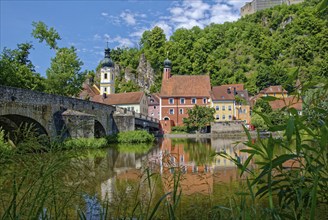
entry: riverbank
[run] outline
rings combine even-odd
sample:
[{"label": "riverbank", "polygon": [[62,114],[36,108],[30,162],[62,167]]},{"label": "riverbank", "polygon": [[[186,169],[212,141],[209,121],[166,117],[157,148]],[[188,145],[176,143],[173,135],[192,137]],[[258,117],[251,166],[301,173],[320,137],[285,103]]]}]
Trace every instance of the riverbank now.
[{"label": "riverbank", "polygon": [[[178,133],[170,134],[164,134],[164,137],[167,138],[214,138],[240,138],[247,137],[246,133],[244,131],[242,132],[232,132],[226,133],[228,132],[216,133],[196,133],[190,134],[191,133],[186,133],[176,134]],[[258,135],[256,131],[249,131],[250,134],[252,138],[257,138],[257,134]],[[270,134],[270,132],[261,132],[260,135],[262,137],[268,137]]]}]

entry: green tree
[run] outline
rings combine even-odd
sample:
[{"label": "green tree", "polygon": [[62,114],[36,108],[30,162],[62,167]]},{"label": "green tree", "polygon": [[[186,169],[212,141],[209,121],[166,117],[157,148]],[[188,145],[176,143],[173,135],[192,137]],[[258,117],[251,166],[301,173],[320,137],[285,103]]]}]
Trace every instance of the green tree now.
[{"label": "green tree", "polygon": [[53,49],[57,50],[58,49],[57,42],[59,40],[61,40],[61,38],[57,31],[52,27],[48,29],[47,25],[43,22],[39,21],[40,22],[33,22],[32,25],[34,28],[32,32],[32,36],[36,39],[40,39],[39,40],[40,43],[44,41],[46,42],[46,44],[51,48],[49,49]]},{"label": "green tree", "polygon": [[130,80],[126,82],[125,80],[122,80],[120,83],[115,89],[117,93],[132,92],[140,91],[140,87],[132,81]]},{"label": "green tree", "polygon": [[213,108],[195,105],[192,109],[188,109],[188,118],[184,118],[183,123],[191,130],[196,130],[199,132],[206,126],[210,125],[210,123],[214,121],[214,117],[215,109]]},{"label": "green tree", "polygon": [[269,103],[267,103],[269,102],[262,99],[258,99],[255,104],[253,108],[255,111],[268,114],[272,112],[272,109]]},{"label": "green tree", "polygon": [[30,50],[34,47],[29,43],[21,43],[23,44],[18,44],[18,48],[13,50],[4,48],[0,56],[0,83],[3,85],[16,87],[23,88],[40,91],[44,91],[44,78],[41,77],[40,74],[35,72],[35,67],[29,59]]},{"label": "green tree", "polygon": [[57,50],[55,57],[51,59],[51,66],[47,70],[46,91],[50,93],[61,95],[70,96],[76,96],[80,92],[82,88],[82,84],[85,79],[86,72],[81,72],[81,67],[83,63],[78,57],[76,53],[76,49],[73,47],[69,48],[61,48]]}]

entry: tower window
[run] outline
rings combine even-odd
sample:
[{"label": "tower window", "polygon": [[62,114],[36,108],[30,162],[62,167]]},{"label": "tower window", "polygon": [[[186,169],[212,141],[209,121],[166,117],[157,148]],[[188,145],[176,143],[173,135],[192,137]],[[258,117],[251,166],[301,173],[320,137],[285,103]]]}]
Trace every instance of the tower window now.
[{"label": "tower window", "polygon": [[107,92],[107,87],[104,87],[104,92]]},{"label": "tower window", "polygon": [[104,79],[107,79],[108,75],[107,77],[107,73],[104,74]]}]

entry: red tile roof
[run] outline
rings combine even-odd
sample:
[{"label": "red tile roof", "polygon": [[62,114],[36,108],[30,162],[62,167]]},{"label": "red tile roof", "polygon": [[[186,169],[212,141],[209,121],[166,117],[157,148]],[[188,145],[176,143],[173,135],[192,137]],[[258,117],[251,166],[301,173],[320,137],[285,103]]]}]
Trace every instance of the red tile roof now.
[{"label": "red tile roof", "polygon": [[[248,101],[248,95],[247,91],[244,90],[244,84],[228,84],[226,85],[216,86],[212,88],[212,100],[233,100],[235,99],[234,90],[235,89],[238,95],[238,91],[241,91],[244,95],[247,94],[247,100],[245,101]],[[228,93],[228,89],[230,89],[230,93]]]},{"label": "red tile roof", "polygon": [[112,94],[106,95],[106,98],[103,97],[103,95],[100,95],[94,96],[92,100],[91,101],[102,103],[110,105],[115,105],[134,104],[138,104],[140,103],[143,96],[144,96],[144,92],[131,92],[127,93],[122,93]]},{"label": "red tile roof", "polygon": [[290,97],[285,97],[285,98],[269,102],[270,105],[273,110],[282,109],[282,108],[287,106],[289,108],[294,108],[299,111],[303,110],[302,109],[302,100],[295,96],[288,96]]},{"label": "red tile roof", "polygon": [[99,88],[98,90],[95,85],[91,85],[87,83],[83,83],[82,88],[83,86],[83,89],[79,95],[79,98],[83,99],[95,97],[93,96],[98,95],[100,94]]},{"label": "red tile roof", "polygon": [[210,77],[207,75],[175,75],[170,78],[162,81],[162,86],[161,91],[159,95],[161,97],[209,97],[210,95],[211,88],[210,83]]},{"label": "red tile roof", "polygon": [[284,89],[283,89],[281,85],[277,85],[275,86],[271,86],[264,89],[260,91],[260,93],[265,94],[281,93],[283,93],[287,94],[287,91]]}]

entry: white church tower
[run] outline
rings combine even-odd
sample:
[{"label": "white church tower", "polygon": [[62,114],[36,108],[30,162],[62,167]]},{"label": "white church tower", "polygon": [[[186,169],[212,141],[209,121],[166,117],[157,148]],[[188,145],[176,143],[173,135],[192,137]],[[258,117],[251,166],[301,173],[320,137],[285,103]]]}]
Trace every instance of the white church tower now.
[{"label": "white church tower", "polygon": [[105,50],[105,58],[100,62],[101,66],[101,70],[100,87],[100,93],[101,95],[106,94],[114,94],[115,92],[115,81],[114,64],[110,57],[110,49],[107,47]]}]

